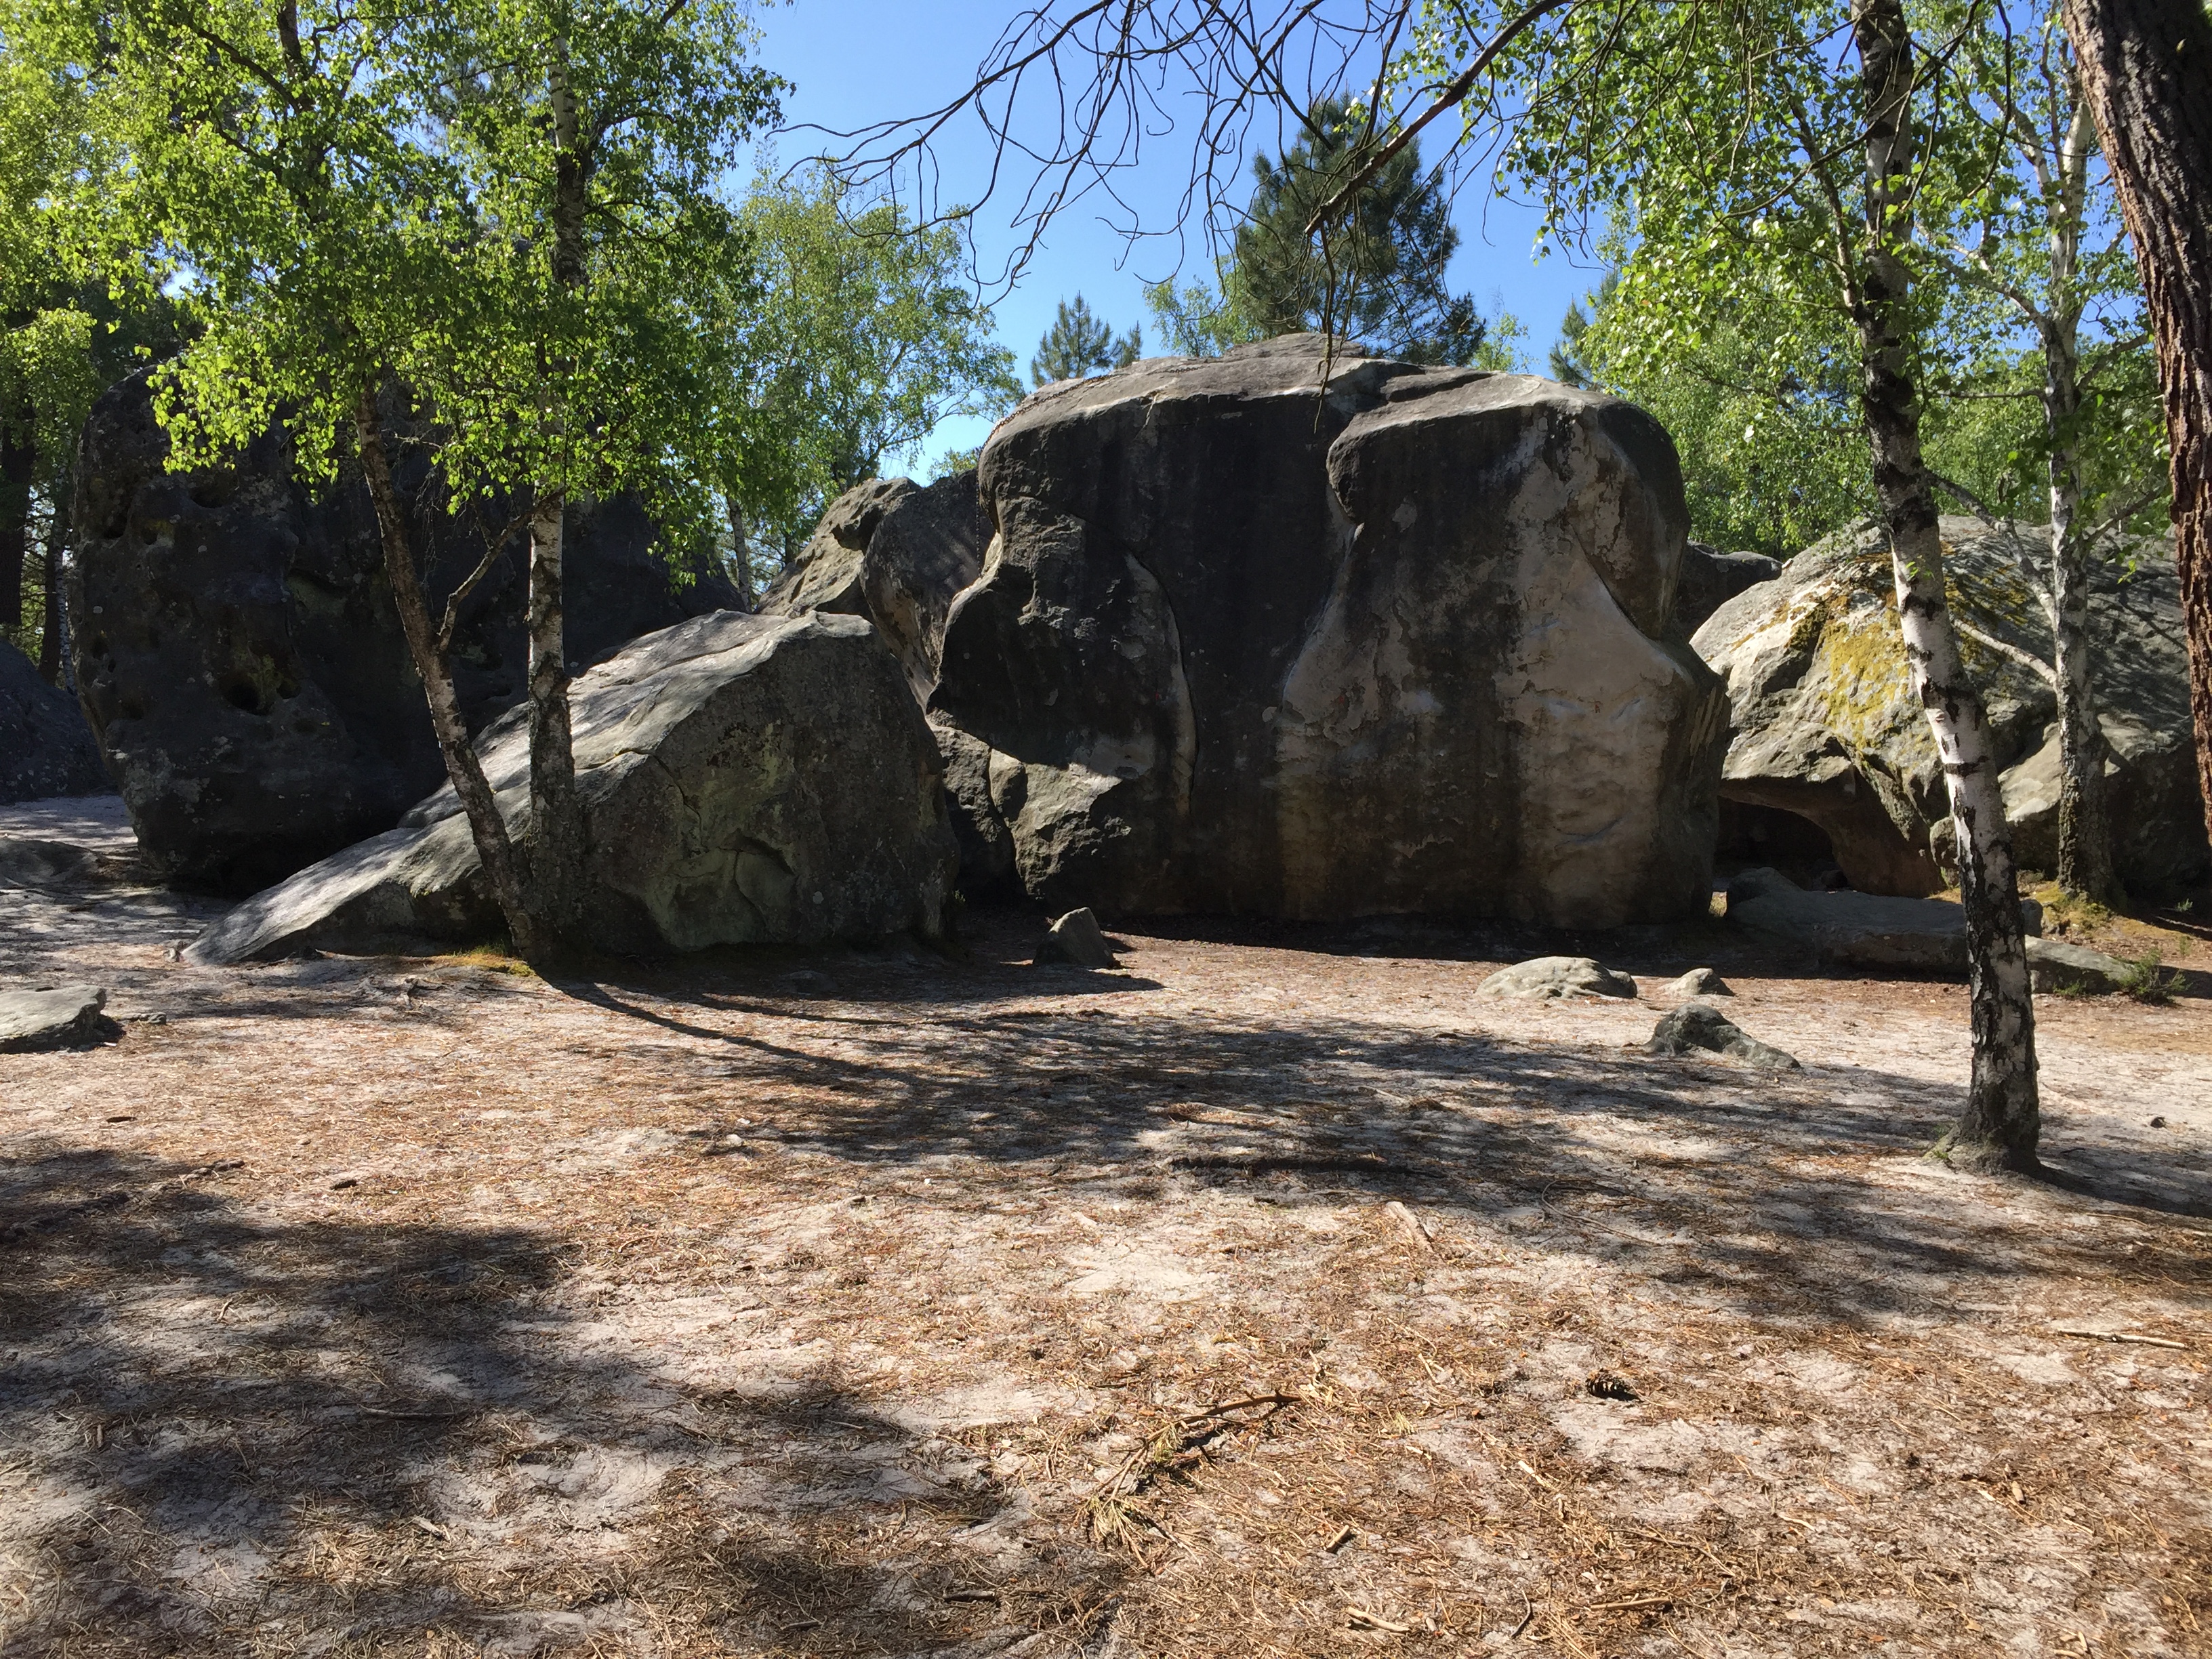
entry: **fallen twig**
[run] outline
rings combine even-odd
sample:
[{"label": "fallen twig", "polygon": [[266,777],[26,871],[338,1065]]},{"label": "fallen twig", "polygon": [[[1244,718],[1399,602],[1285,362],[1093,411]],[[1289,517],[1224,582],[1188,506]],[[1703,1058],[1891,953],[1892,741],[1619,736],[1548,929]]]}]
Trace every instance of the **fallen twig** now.
[{"label": "fallen twig", "polygon": [[2075,1338],[2151,1346],[2187,1352],[2188,1345],[2177,1340],[2143,1334],[2099,1330],[2054,1325],[2049,1328],[2052,1334]]},{"label": "fallen twig", "polygon": [[1413,1626],[1393,1621],[1369,1610],[1354,1606],[1346,1608],[1347,1620],[1355,1626],[1366,1627],[1393,1633],[1409,1633]]},{"label": "fallen twig", "polygon": [[1411,1241],[1426,1255],[1435,1258],[1439,1253],[1433,1241],[1419,1221],[1401,1201],[1392,1200],[1382,1207]]}]

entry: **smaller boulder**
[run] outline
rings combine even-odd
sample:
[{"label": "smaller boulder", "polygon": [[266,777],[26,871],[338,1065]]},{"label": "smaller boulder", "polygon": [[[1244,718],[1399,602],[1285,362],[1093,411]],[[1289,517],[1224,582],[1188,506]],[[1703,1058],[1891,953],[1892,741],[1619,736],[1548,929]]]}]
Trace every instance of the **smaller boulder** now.
[{"label": "smaller boulder", "polygon": [[88,876],[94,862],[94,854],[88,849],[69,843],[38,839],[0,836],[0,888],[45,888],[69,885]]},{"label": "smaller boulder", "polygon": [[1664,994],[1686,998],[1709,996],[1732,996],[1734,993],[1719,975],[1709,966],[1693,969],[1663,988]]},{"label": "smaller boulder", "polygon": [[1782,572],[1781,560],[1753,552],[1723,552],[1704,543],[1687,542],[1677,584],[1674,613],[1674,628],[1684,639],[1697,630],[1722,605],[1756,585],[1778,578]]},{"label": "smaller boulder", "polygon": [[120,1029],[103,1013],[108,994],[105,989],[83,984],[32,990],[0,993],[0,1052],[20,1052],[85,1045],[111,1038]]},{"label": "smaller boulder", "polygon": [[1525,961],[1492,974],[1477,988],[1477,994],[1525,1000],[1556,1000],[1571,997],[1601,996],[1633,999],[1638,990],[1632,976],[1606,968],[1588,957],[1547,957]]},{"label": "smaller boulder", "polygon": [[[1858,966],[1964,973],[1968,961],[1965,910],[1949,901],[1881,896],[1854,891],[1813,892],[1803,890],[1771,868],[1758,868],[1738,874],[1729,887],[1728,919],[1771,938],[1803,946],[1824,960]],[[2041,907],[2033,900],[2022,900],[2022,928],[2032,938],[2041,932]]]},{"label": "smaller boulder", "polygon": [[1045,945],[1040,952],[1040,961],[1060,961],[1086,969],[1110,969],[1120,966],[1092,911],[1086,907],[1068,912],[1049,924]]},{"label": "smaller boulder", "polygon": [[2027,942],[2031,981],[2035,991],[2047,993],[2065,991],[2102,994],[2123,990],[2133,974],[2129,964],[2111,956],[2079,945],[2036,938]]},{"label": "smaller boulder", "polygon": [[1802,1069],[1796,1057],[1752,1038],[1711,1006],[1694,1001],[1668,1012],[1659,1020],[1646,1051],[1654,1055],[1681,1056],[1697,1051],[1711,1052],[1747,1064],[1776,1070]]}]

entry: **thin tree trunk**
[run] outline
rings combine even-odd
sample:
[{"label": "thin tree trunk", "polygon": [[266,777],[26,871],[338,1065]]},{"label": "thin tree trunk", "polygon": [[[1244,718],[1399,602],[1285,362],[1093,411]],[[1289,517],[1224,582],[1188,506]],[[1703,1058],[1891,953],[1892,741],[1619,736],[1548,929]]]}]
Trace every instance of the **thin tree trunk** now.
[{"label": "thin tree trunk", "polygon": [[562,586],[564,507],[558,495],[540,494],[530,518],[527,613],[532,816],[532,867],[538,911],[556,933],[573,937],[581,921],[586,844],[582,811],[575,779],[568,696],[569,678],[564,652]]},{"label": "thin tree trunk", "polygon": [[2201,789],[2212,832],[2212,20],[2201,0],[2065,0],[2063,17],[2142,279],[2154,338],[2171,452],[2172,511],[2191,667],[2191,702]]},{"label": "thin tree trunk", "polygon": [[2112,907],[2124,899],[2112,859],[2104,777],[2105,744],[2094,693],[2088,623],[2089,555],[2076,526],[2079,490],[2075,453],[2070,443],[2053,452],[2051,466],[2051,605],[2060,754],[2060,783],[2057,879],[2062,890]]},{"label": "thin tree trunk", "polygon": [[39,668],[46,683],[58,686],[61,682],[64,617],[62,578],[63,555],[69,538],[74,493],[74,469],[65,469],[54,484],[53,507],[43,560],[44,608]]},{"label": "thin tree trunk", "polygon": [[373,387],[362,390],[356,408],[355,426],[359,454],[377,517],[385,567],[410,654],[423,685],[439,747],[515,948],[529,959],[540,959],[548,942],[532,909],[520,855],[510,837],[463,720],[449,665],[438,650],[383,438]]},{"label": "thin tree trunk", "polygon": [[1921,455],[1917,397],[1909,366],[1909,273],[1894,250],[1907,234],[1913,161],[1911,40],[1900,0],[1855,0],[1852,18],[1864,94],[1868,243],[1853,309],[1861,342],[1863,411],[1873,452],[1875,480],[1891,542],[1900,626],[1908,667],[1942,763],[1957,838],[1960,887],[1967,924],[1973,1066],[1966,1110],[1948,1139],[1952,1162],[1970,1167],[2034,1169],[2039,1127],[2033,1005],[2012,852],[1984,710],[1966,675],[1948,611],[1944,559],[1933,491]]},{"label": "thin tree trunk", "polygon": [[[22,629],[24,598],[23,579],[27,554],[32,482],[38,454],[34,441],[27,436],[19,441],[14,434],[13,422],[0,421],[0,626],[11,638]],[[29,410],[21,411],[27,421]]]},{"label": "thin tree trunk", "polygon": [[740,599],[740,608],[748,614],[757,610],[744,510],[734,495],[725,497],[732,539],[732,572]]},{"label": "thin tree trunk", "polygon": [[[540,915],[556,933],[573,939],[581,926],[587,839],[574,772],[565,642],[562,578],[566,491],[541,478],[530,521],[527,616],[533,896]],[[580,142],[578,106],[568,74],[566,41],[557,41],[548,76],[556,184],[551,274],[563,293],[576,293],[586,280],[584,223],[588,173]],[[557,354],[540,366],[549,368],[556,400],[570,365]]]}]

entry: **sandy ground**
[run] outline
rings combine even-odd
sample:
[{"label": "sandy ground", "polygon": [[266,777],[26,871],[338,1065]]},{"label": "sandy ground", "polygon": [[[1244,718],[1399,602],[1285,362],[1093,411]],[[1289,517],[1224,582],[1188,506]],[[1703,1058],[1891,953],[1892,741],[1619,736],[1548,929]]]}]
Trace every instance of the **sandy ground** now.
[{"label": "sandy ground", "polygon": [[[1958,1103],[1968,1054],[1961,987],[1810,975],[1717,924],[1581,938],[1399,926],[1126,931],[1123,972],[1028,967],[1035,918],[982,916],[961,950],[728,954],[547,982],[492,959],[310,960],[212,973],[171,959],[216,908],[134,880],[125,833],[93,884],[0,893],[0,980],[109,984],[122,1040],[83,1052],[0,1056],[0,1655],[1450,1655],[2212,1654],[2212,1004],[2050,1000],[2039,1006],[2050,1182],[1967,1179],[1921,1157]],[[1642,1054],[1671,976],[1703,962],[1729,975],[1738,1022],[1805,1062],[1782,1075]],[[1643,999],[1539,1007],[1474,996],[1495,964],[1558,949],[1638,974]]]}]

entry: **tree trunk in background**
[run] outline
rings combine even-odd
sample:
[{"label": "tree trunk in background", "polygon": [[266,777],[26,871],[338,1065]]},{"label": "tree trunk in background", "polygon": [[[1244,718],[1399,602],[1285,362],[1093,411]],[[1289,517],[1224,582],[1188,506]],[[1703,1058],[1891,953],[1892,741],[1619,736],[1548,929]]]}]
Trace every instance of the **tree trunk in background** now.
[{"label": "tree trunk in background", "polygon": [[2142,275],[2157,351],[2163,403],[2171,446],[2172,510],[2189,650],[2199,781],[2212,830],[2212,23],[2202,0],[2065,0],[2064,20]]},{"label": "tree trunk in background", "polygon": [[1949,1139],[1953,1163],[1972,1168],[2034,1169],[2040,1127],[2032,996],[2011,847],[1985,714],[1964,669],[1948,609],[1946,574],[1936,501],[1921,453],[1917,390],[1911,378],[1909,273],[1895,250],[1911,232],[1908,219],[1913,171],[1911,40],[1900,0],[1855,0],[1851,19],[1863,77],[1868,233],[1853,311],[1861,343],[1862,410],[1872,447],[1875,483],[1892,546],[1899,621],[1907,664],[1942,763],[1957,837],[1960,886],[1968,933],[1973,1066],[1966,1110]]},{"label": "tree trunk in background", "polygon": [[462,718],[449,665],[438,650],[383,440],[374,389],[365,389],[359,398],[355,417],[356,445],[377,516],[385,567],[412,659],[423,684],[439,746],[514,947],[529,960],[541,957],[549,944],[531,908],[524,872]]},{"label": "tree trunk in background", "polygon": [[558,495],[540,494],[531,516],[527,600],[528,693],[530,702],[531,868],[535,913],[555,934],[571,937],[580,922],[586,851],[583,817],[575,781],[568,697],[569,678],[564,652],[562,581],[564,507]]},{"label": "tree trunk in background", "polygon": [[70,533],[74,493],[74,468],[64,471],[54,485],[54,505],[43,558],[44,606],[39,670],[48,684],[58,686],[61,683],[64,620],[62,586],[62,563]]},{"label": "tree trunk in background", "polygon": [[18,442],[9,422],[0,422],[0,627],[11,637],[22,628],[24,597],[23,577],[27,551],[31,485],[38,457],[35,444],[27,437]]},{"label": "tree trunk in background", "polygon": [[739,592],[741,609],[749,614],[756,611],[757,601],[754,588],[743,508],[734,496],[726,496],[726,503],[732,538],[732,574]]}]

